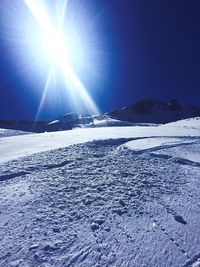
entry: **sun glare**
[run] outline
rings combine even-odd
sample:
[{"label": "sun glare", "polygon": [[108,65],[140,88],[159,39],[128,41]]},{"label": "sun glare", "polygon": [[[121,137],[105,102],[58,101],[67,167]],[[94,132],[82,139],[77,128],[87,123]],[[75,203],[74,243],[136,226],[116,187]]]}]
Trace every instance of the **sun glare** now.
[{"label": "sun glare", "polygon": [[[48,88],[51,83],[51,76],[53,73],[52,69],[56,66],[60,71],[60,73],[63,78],[63,82],[67,91],[72,98],[75,106],[77,106],[77,102],[81,100],[84,105],[89,113],[95,114],[99,113],[98,108],[89,94],[87,90],[80,80],[78,76],[75,72],[71,63],[72,56],[76,56],[76,51],[81,50],[77,45],[70,36],[65,37],[62,30],[65,15],[67,8],[68,0],[63,1],[62,11],[60,9],[61,17],[59,23],[53,23],[53,21],[48,13],[48,9],[46,5],[48,2],[44,1],[32,0],[24,0],[24,2],[31,12],[34,17],[38,23],[42,32],[42,40],[37,40],[37,42],[42,44],[41,47],[42,50],[51,63],[51,65],[40,106],[39,107],[37,116],[39,116],[43,104],[48,90]],[[69,40],[69,46],[66,40]]]},{"label": "sun glare", "polygon": [[47,54],[50,58],[54,64],[63,64],[63,61],[68,61],[68,49],[67,44],[63,41],[61,36],[58,34],[54,34],[52,33],[45,36],[43,42],[44,49]]}]

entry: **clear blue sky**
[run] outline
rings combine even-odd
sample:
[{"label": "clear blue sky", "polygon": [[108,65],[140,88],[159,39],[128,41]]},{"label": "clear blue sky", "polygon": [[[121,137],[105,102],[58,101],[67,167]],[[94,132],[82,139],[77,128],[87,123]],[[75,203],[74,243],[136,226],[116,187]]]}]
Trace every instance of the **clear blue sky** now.
[{"label": "clear blue sky", "polygon": [[[97,77],[89,72],[86,78],[83,74],[81,78],[100,109],[104,112],[130,104],[147,97],[155,97],[163,101],[175,98],[184,103],[200,105],[200,18],[199,14],[200,6],[200,0],[170,0],[164,1],[158,0],[73,0],[69,1],[68,12],[76,13],[76,9],[82,10],[94,26],[94,31],[89,38],[97,37],[97,46],[102,57],[100,62],[93,63],[101,66]],[[21,59],[22,63],[15,62],[19,59],[11,48],[16,42],[10,41],[6,33],[11,30],[4,20],[0,18],[0,119],[34,119],[39,105],[46,77],[44,74],[31,69],[31,62],[27,73],[23,64],[23,55]],[[47,96],[44,107],[41,111],[40,118],[47,119],[54,118],[73,109],[59,91],[55,94],[52,90]],[[8,8],[12,6],[13,0],[3,0],[0,4],[0,17],[4,18]],[[62,88],[62,83],[57,86]],[[27,51],[19,51],[25,54]],[[17,8],[18,0],[15,5]]]}]

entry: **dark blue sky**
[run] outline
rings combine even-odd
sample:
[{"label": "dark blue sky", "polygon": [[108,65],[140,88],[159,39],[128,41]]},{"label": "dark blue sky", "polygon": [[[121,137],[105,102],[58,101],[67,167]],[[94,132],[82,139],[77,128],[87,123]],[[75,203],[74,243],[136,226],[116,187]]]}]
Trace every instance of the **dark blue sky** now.
[{"label": "dark blue sky", "polygon": [[[98,47],[102,52],[101,70],[97,82],[91,73],[90,78],[81,77],[101,111],[109,111],[130,104],[147,97],[155,97],[161,100],[167,100],[175,98],[184,103],[200,105],[200,18],[199,14],[200,6],[199,0],[126,0],[81,0],[82,8],[78,7],[80,0],[72,0],[68,10],[72,9],[75,14],[76,8],[86,10],[87,14],[95,24],[95,33],[98,37]],[[46,77],[43,72],[39,74],[30,69],[26,72],[23,65],[15,61],[20,60],[10,48],[16,44],[8,40],[6,33],[9,28],[1,18],[0,21],[0,118],[19,119],[35,119]],[[57,94],[49,93],[39,118],[51,119],[65,112],[71,111],[71,107],[58,91]],[[12,0],[2,0],[0,7],[0,18],[4,17],[13,2]]]}]

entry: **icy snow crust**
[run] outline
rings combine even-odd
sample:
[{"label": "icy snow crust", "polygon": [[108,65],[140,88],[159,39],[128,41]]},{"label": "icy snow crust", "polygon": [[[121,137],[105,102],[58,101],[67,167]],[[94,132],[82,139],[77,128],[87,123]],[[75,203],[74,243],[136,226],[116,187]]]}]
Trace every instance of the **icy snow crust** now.
[{"label": "icy snow crust", "polygon": [[[25,157],[2,162],[0,166],[0,266],[4,267],[11,266],[64,266],[98,267],[105,266],[153,266],[186,266],[199,266],[200,258],[200,212],[200,165],[199,161],[200,141],[198,125],[190,128],[182,125],[181,131],[174,127],[161,126],[158,132],[159,127],[129,127],[116,130],[110,128],[104,129],[105,135],[99,129],[87,129],[83,137],[82,131],[72,131],[52,134],[52,142],[51,146],[49,134],[1,138],[0,143],[1,148],[9,144],[9,140],[18,151],[16,155]],[[61,144],[66,147],[40,153],[34,154],[32,147],[39,142],[37,149],[41,147],[47,150]],[[26,158],[19,148],[23,143],[27,144],[30,136],[30,154]],[[66,138],[72,136],[73,132],[77,133],[72,140]],[[134,149],[134,142],[139,142],[137,149]],[[108,140],[98,140],[105,138],[106,134]],[[132,140],[136,138],[145,138],[138,140]],[[82,143],[88,139],[89,143]],[[60,143],[58,136],[62,137]],[[48,141],[45,143],[45,135]]]}]

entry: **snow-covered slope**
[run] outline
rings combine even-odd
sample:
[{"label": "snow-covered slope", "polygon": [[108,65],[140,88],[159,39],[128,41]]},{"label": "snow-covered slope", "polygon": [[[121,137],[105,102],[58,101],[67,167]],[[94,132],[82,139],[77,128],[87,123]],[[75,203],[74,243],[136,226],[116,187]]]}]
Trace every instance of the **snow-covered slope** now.
[{"label": "snow-covered slope", "polygon": [[[195,119],[188,120],[181,122],[177,122],[172,124],[166,125],[147,127],[140,126],[124,127],[106,127],[90,129],[75,129],[70,131],[66,131],[49,133],[33,134],[25,136],[20,136],[4,138],[3,142],[0,142],[0,149],[1,153],[0,162],[3,162],[25,156],[54,149],[62,148],[71,145],[78,144],[95,140],[115,139],[124,138],[136,138],[162,136],[200,136],[199,118],[193,118]],[[186,127],[189,123],[190,127]]]},{"label": "snow-covered slope", "polygon": [[185,161],[186,165],[190,163],[190,161],[192,165],[199,165],[200,167],[200,148],[199,139],[195,139],[189,138],[190,139],[182,138],[172,138],[160,137],[156,137],[154,138],[146,138],[127,142],[121,146],[130,149],[137,153],[149,152],[150,153],[151,151],[151,155],[159,155],[166,158],[173,158],[182,162],[183,165]]},{"label": "snow-covered slope", "polygon": [[95,127],[114,127],[129,126],[133,126],[133,123],[128,122],[124,121],[117,120],[109,118],[101,120],[94,120],[94,122],[89,124],[85,126],[86,128]]},{"label": "snow-covered slope", "polygon": [[103,127],[115,127],[132,126],[157,126],[157,124],[149,123],[133,123],[125,121],[116,120],[116,119],[107,118],[107,119],[98,120],[94,120],[94,122],[89,124],[84,127],[88,128]]},{"label": "snow-covered slope", "polygon": [[29,134],[29,132],[26,132],[17,130],[3,129],[0,128],[0,138],[3,137],[13,136],[22,135]]},{"label": "snow-covered slope", "polygon": [[199,118],[156,127],[117,127],[86,129],[80,129],[64,132],[28,135],[12,137],[5,137],[0,139],[0,242],[0,266],[5,267],[21,266],[33,267],[37,266],[46,267],[86,266],[91,267],[103,266],[168,267],[199,266],[200,260],[200,215],[199,211],[200,201],[200,163],[199,159],[200,143],[200,135]]},{"label": "snow-covered slope", "polygon": [[193,118],[182,120],[177,121],[173,122],[167,124],[167,127],[176,127],[177,129],[180,128],[184,128],[193,129],[200,130],[200,117],[197,117]]},{"label": "snow-covered slope", "polygon": [[124,144],[123,147],[125,147],[129,149],[131,149],[136,152],[140,152],[142,151],[158,149],[163,148],[168,148],[172,146],[174,146],[186,144],[197,143],[194,141],[185,141],[185,139],[177,138],[156,137],[152,138],[145,138],[139,139],[132,141],[130,141]]},{"label": "snow-covered slope", "polygon": [[152,98],[150,98],[141,101],[133,105],[128,106],[118,110],[113,111],[109,114],[112,118],[124,121],[134,122],[138,122],[161,123],[166,123],[179,120],[193,117],[200,116],[200,108],[190,105],[183,105],[179,104],[176,100],[173,100],[168,103],[163,102]]}]

